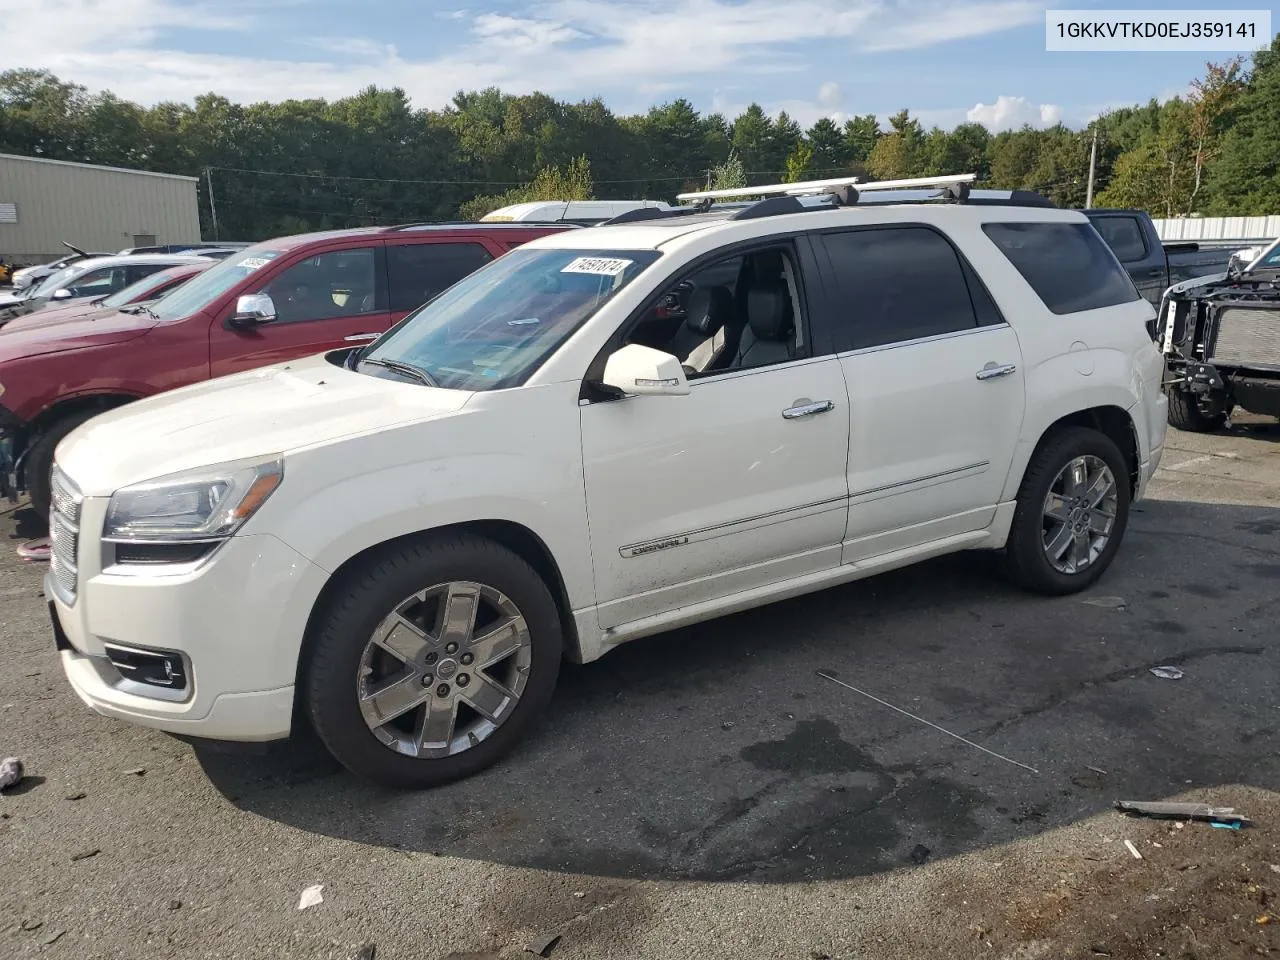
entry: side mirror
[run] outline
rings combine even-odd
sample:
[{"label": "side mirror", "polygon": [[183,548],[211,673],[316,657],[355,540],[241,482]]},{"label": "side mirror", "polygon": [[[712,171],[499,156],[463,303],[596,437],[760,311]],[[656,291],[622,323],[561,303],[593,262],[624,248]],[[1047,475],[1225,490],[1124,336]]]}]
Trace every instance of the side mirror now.
[{"label": "side mirror", "polygon": [[277,320],[277,311],[271,296],[265,293],[241,295],[237,301],[235,311],[230,320],[231,325],[240,328],[246,329]]},{"label": "side mirror", "polygon": [[53,292],[51,299],[60,300],[69,299],[73,297],[73,293],[70,289],[64,288],[60,288]]},{"label": "side mirror", "polygon": [[677,357],[659,350],[637,344],[628,344],[612,354],[607,361],[602,381],[604,385],[617,389],[628,395],[663,395],[674,396],[687,395],[691,390],[682,365]]}]

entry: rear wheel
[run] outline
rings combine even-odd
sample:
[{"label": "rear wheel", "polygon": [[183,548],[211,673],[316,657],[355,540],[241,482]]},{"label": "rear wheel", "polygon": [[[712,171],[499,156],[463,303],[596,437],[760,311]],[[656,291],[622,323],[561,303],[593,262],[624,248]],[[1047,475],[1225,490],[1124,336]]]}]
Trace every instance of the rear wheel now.
[{"label": "rear wheel", "polygon": [[27,488],[32,508],[47,524],[51,505],[51,475],[54,454],[59,443],[76,428],[99,413],[98,408],[69,415],[55,422],[36,436],[27,454],[24,468]]},{"label": "rear wheel", "polygon": [[1020,489],[1014,520],[1006,550],[1008,569],[1013,579],[1027,589],[1056,596],[1086,589],[1102,576],[1117,552],[1127,524],[1130,504],[1129,470],[1124,457],[1110,437],[1093,429],[1073,427],[1060,431],[1039,449],[1032,459]]},{"label": "rear wheel", "polygon": [[330,752],[351,771],[387,786],[423,789],[467,777],[495,763],[529,733],[549,702],[557,679],[563,644],[558,609],[543,580],[523,559],[498,545],[473,537],[452,538],[406,544],[381,557],[337,593],[319,620],[302,693],[315,730]]},{"label": "rear wheel", "polygon": [[1222,427],[1226,421],[1229,411],[1229,405],[1224,394],[1217,392],[1206,395],[1196,394],[1184,389],[1175,388],[1168,391],[1168,419],[1170,424],[1180,430],[1191,432],[1211,432]]}]

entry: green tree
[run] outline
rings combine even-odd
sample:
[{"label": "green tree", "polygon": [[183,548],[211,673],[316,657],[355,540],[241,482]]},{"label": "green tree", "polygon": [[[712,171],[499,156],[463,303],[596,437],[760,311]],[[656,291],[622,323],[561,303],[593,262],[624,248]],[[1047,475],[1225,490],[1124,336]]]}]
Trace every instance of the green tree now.
[{"label": "green tree", "polygon": [[705,190],[716,190],[746,187],[748,182],[744,166],[740,158],[731,150],[727,158],[722,162],[712,167],[708,172]]},{"label": "green tree", "polygon": [[813,151],[813,168],[825,176],[835,176],[838,171],[847,170],[851,162],[848,146],[839,127],[829,118],[824,117],[815,122],[806,133],[805,137]]},{"label": "green tree", "polygon": [[850,163],[866,163],[881,134],[879,129],[877,117],[873,114],[854,116],[846,121],[842,130],[846,148],[846,154]]},{"label": "green tree", "polygon": [[817,178],[813,177],[815,154],[812,144],[807,140],[801,139],[786,159],[784,179],[785,182],[798,182]]},{"label": "green tree", "polygon": [[736,118],[731,127],[731,142],[732,148],[742,160],[748,172],[768,169],[773,143],[773,122],[760,105],[753,102]]},{"label": "green tree", "polygon": [[531,182],[509,190],[500,195],[475,197],[463,203],[460,208],[460,214],[464,219],[477,220],[499,208],[514,204],[540,200],[588,200],[594,197],[589,160],[583,156],[570,161],[563,170],[557,167],[545,167],[539,170]]}]

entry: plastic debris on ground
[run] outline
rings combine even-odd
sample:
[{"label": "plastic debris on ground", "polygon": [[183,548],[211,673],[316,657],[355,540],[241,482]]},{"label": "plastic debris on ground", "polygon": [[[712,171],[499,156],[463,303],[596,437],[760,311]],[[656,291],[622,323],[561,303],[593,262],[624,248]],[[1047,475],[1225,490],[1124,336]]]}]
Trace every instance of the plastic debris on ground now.
[{"label": "plastic debris on ground", "polygon": [[24,776],[24,769],[22,761],[16,757],[8,757],[0,761],[0,791],[6,790],[20,782]]},{"label": "plastic debris on ground", "polygon": [[1181,669],[1171,666],[1157,666],[1150,669],[1150,673],[1161,679],[1176,680],[1183,678],[1184,673]]},{"label": "plastic debris on ground", "polygon": [[1131,815],[1149,817],[1158,819],[1191,820],[1208,822],[1215,826],[1226,826],[1236,830],[1242,826],[1252,826],[1252,821],[1236,812],[1234,807],[1217,807],[1206,804],[1194,803],[1169,802],[1116,801],[1116,809]]},{"label": "plastic debris on ground", "polygon": [[51,551],[51,540],[47,537],[43,537],[24,542],[17,547],[17,554],[24,560],[30,562],[46,562],[50,559]]},{"label": "plastic debris on ground", "polygon": [[1125,838],[1124,844],[1131,854],[1135,859],[1142,860],[1143,858],[1141,854],[1131,840]]},{"label": "plastic debris on ground", "polygon": [[543,935],[535,939],[528,944],[525,949],[528,952],[545,958],[549,956],[551,952],[561,939],[561,933]]},{"label": "plastic debris on ground", "polygon": [[1103,596],[1090,598],[1083,601],[1086,604],[1097,607],[1108,609],[1117,609],[1127,607],[1127,602],[1124,598],[1113,596]]},{"label": "plastic debris on ground", "polygon": [[301,911],[317,905],[323,902],[322,890],[324,885],[313,885],[303,890],[301,894],[297,909]]}]

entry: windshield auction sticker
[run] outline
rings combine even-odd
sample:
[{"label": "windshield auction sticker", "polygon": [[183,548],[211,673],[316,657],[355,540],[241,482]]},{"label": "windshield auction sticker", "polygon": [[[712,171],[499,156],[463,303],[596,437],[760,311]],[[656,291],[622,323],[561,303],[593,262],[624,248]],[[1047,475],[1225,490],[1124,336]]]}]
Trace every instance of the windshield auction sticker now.
[{"label": "windshield auction sticker", "polygon": [[1272,40],[1271,11],[1238,9],[1197,10],[1185,9],[1157,10],[1050,10],[1046,11],[1046,50],[1062,52],[1102,51],[1107,52],[1244,52],[1268,48]]},{"label": "windshield auction sticker", "polygon": [[613,277],[621,275],[634,261],[618,258],[590,257],[578,257],[562,268],[561,272]]}]

